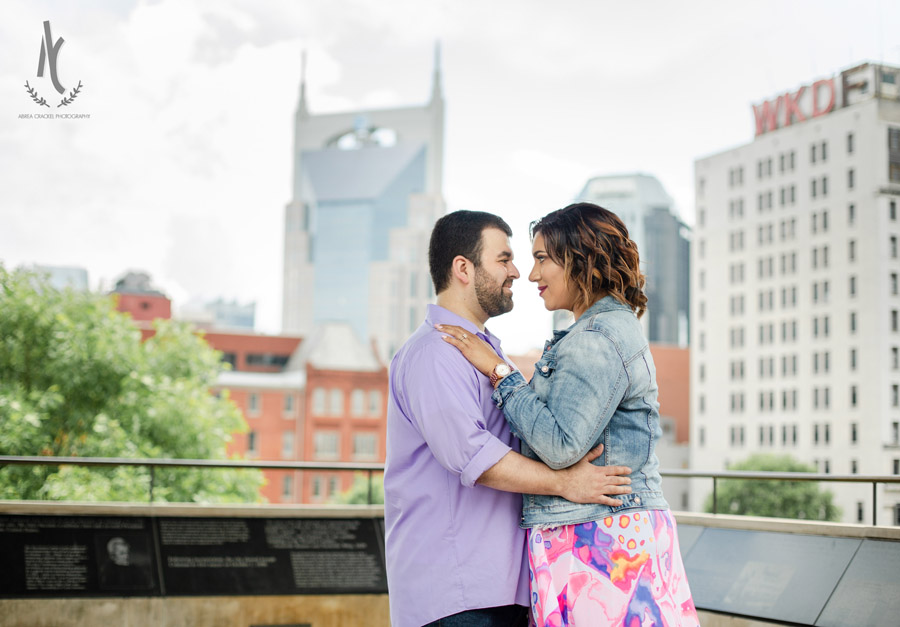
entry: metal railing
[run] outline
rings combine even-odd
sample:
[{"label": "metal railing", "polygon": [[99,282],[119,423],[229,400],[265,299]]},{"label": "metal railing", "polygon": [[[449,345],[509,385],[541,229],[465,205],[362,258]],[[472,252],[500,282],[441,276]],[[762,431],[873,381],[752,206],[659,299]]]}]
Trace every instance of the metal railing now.
[{"label": "metal railing", "polygon": [[661,470],[660,475],[669,477],[690,478],[711,478],[713,482],[713,515],[718,513],[718,503],[717,484],[720,479],[731,480],[735,479],[758,480],[832,482],[839,483],[870,483],[872,487],[872,506],[873,526],[877,524],[877,487],[878,483],[889,484],[900,484],[900,476],[862,475],[839,475],[816,473],[802,473],[759,471],[720,471],[712,472],[685,470]]},{"label": "metal railing", "polygon": [[[372,480],[374,472],[384,472],[384,464],[370,463],[283,461],[164,459],[57,457],[43,456],[0,456],[0,467],[7,465],[38,465],[47,466],[70,465],[90,467],[105,467],[128,466],[147,467],[149,471],[148,499],[151,504],[154,500],[155,468],[209,468],[277,470],[359,471],[367,473],[367,503],[372,504],[373,487]],[[723,471],[661,470],[660,474],[665,477],[690,478],[710,478],[713,482],[713,514],[718,514],[718,481],[736,479],[757,480],[831,482],[840,483],[866,483],[872,486],[872,505],[873,525],[877,525],[877,484],[900,484],[900,476],[876,475],[838,475],[814,473],[800,473],[757,471]]]},{"label": "metal railing", "polygon": [[374,472],[384,472],[384,464],[376,463],[316,462],[294,461],[207,460],[198,459],[103,458],[35,456],[0,456],[0,468],[6,465],[32,465],[47,466],[70,465],[89,467],[115,467],[124,466],[147,467],[149,471],[148,502],[154,503],[155,472],[156,468],[201,468],[278,470],[357,471],[366,472],[368,488],[367,503],[372,504],[373,489],[372,478]]}]

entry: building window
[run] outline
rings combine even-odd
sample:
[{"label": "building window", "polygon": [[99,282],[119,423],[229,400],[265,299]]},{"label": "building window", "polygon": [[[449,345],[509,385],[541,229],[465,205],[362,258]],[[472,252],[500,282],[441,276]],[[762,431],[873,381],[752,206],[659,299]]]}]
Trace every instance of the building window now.
[{"label": "building window", "polygon": [[336,431],[326,431],[316,431],[314,435],[314,455],[316,459],[325,460],[331,460],[339,458],[339,450],[340,434]]},{"label": "building window", "polygon": [[864,503],[861,501],[857,501],[857,523],[864,523]]},{"label": "building window", "polygon": [[[816,198],[817,192],[817,182],[814,178],[811,182],[810,190],[810,194],[812,198]],[[815,230],[812,231],[815,232]]]},{"label": "building window", "polygon": [[312,413],[315,415],[324,415],[326,412],[326,390],[323,388],[314,388],[312,396]]},{"label": "building window", "polygon": [[890,236],[890,252],[891,258],[898,259],[898,238],[895,236]]},{"label": "building window", "polygon": [[259,394],[255,393],[249,393],[248,398],[248,415],[253,416],[259,415],[260,411],[260,401]]},{"label": "building window", "polygon": [[312,495],[314,498],[318,498],[322,496],[322,489],[323,481],[322,477],[317,475],[313,478],[312,491]]},{"label": "building window", "polygon": [[850,466],[850,470],[851,474],[858,474],[858,462],[856,459],[852,459],[851,462]]},{"label": "building window", "polygon": [[285,431],[282,435],[282,458],[286,459],[290,459],[294,457],[294,433],[291,431]]},{"label": "building window", "polygon": [[344,396],[342,390],[338,388],[332,388],[329,393],[329,414],[333,416],[341,416],[344,412]]},{"label": "building window", "polygon": [[849,297],[856,297],[856,276],[849,276]]},{"label": "building window", "polygon": [[810,162],[814,164],[816,161],[817,147],[814,143],[810,148]]},{"label": "building window", "polygon": [[374,417],[382,416],[382,394],[380,390],[370,390],[368,396],[369,401],[368,412],[369,416]]},{"label": "building window", "polygon": [[830,474],[830,460],[826,459],[824,461],[824,473],[826,474]]},{"label": "building window", "polygon": [[853,189],[854,187],[855,182],[854,177],[854,168],[853,170],[852,168],[848,170],[848,189]]},{"label": "building window", "polygon": [[254,454],[258,453],[258,440],[257,433],[251,430],[248,434],[247,439],[247,450],[248,454]]},{"label": "building window", "polygon": [[858,426],[856,422],[850,422],[850,440],[852,444],[856,444],[858,441]]},{"label": "building window", "polygon": [[848,207],[848,224],[853,225],[855,221],[855,205],[853,204],[849,204]]},{"label": "building window", "polygon": [[856,251],[855,240],[849,240],[848,245],[848,257],[850,262],[854,262],[856,259]]},{"label": "building window", "polygon": [[[827,176],[823,176],[821,182],[821,194],[823,197],[828,195],[828,180]],[[826,228],[828,227],[823,227]]]},{"label": "building window", "polygon": [[293,492],[293,477],[289,475],[283,477],[282,482],[282,497],[284,500],[288,500],[292,498]]},{"label": "building window", "polygon": [[273,367],[282,368],[286,365],[290,358],[290,355],[279,355],[267,353],[249,353],[246,358],[246,362],[248,366],[265,367]]},{"label": "building window", "polygon": [[374,460],[378,458],[377,434],[371,433],[356,433],[353,437],[353,458],[356,460]]},{"label": "building window", "polygon": [[337,495],[340,491],[340,481],[338,475],[330,475],[329,478],[329,495],[332,496]]},{"label": "building window", "polygon": [[351,394],[351,414],[354,416],[362,416],[365,412],[365,391],[361,389],[354,389]]},{"label": "building window", "polygon": [[898,280],[898,273],[891,273],[890,277],[891,285],[891,294],[895,296],[898,295]]},{"label": "building window", "polygon": [[849,317],[849,326],[851,334],[855,334],[857,327],[857,319],[856,312],[850,312]]},{"label": "building window", "polygon": [[889,218],[892,222],[897,220],[897,216],[896,201],[892,199],[889,204]]},{"label": "building window", "polygon": [[703,427],[699,427],[698,432],[698,438],[699,446],[701,447],[705,446],[705,428]]},{"label": "building window", "polygon": [[284,397],[284,416],[288,417],[293,415],[295,406],[295,402],[294,395],[290,394],[286,394]]},{"label": "building window", "polygon": [[827,160],[827,143],[823,141],[821,148],[821,159],[823,162]]},{"label": "building window", "polygon": [[891,348],[891,356],[892,368],[895,370],[900,369],[900,350],[896,346]]},{"label": "building window", "polygon": [[847,153],[851,155],[854,151],[854,137],[853,133],[848,133],[847,138]]}]

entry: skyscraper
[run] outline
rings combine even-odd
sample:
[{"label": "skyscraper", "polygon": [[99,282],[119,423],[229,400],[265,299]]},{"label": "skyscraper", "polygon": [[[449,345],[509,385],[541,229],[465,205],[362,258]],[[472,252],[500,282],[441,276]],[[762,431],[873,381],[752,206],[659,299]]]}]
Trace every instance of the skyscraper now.
[{"label": "skyscraper", "polygon": [[672,212],[672,201],[659,181],[653,176],[638,173],[593,177],[586,184],[576,200],[595,203],[614,212],[623,220],[639,249],[642,270],[646,276],[645,292],[648,298],[648,310],[642,319],[649,342],[683,345],[687,343],[689,328],[689,243],[686,226]]},{"label": "skyscraper", "polygon": [[436,54],[431,99],[425,106],[311,115],[306,102],[305,68],[295,120],[293,199],[285,209],[283,330],[287,333],[308,335],[316,324],[332,321],[348,322],[363,342],[374,341],[382,358],[389,358],[421,320],[434,292],[427,271],[427,242],[433,222],[443,213],[442,187],[444,107],[438,50]]},{"label": "skyscraper", "polygon": [[[753,107],[756,129],[753,142],[695,161],[697,219],[692,255],[691,466],[715,471],[757,452],[789,454],[827,474],[900,474],[900,222],[900,68],[865,63],[785,93]],[[871,523],[873,506],[871,490],[855,484],[831,484],[846,521]],[[900,524],[900,499],[894,488],[878,486],[878,524]]]}]

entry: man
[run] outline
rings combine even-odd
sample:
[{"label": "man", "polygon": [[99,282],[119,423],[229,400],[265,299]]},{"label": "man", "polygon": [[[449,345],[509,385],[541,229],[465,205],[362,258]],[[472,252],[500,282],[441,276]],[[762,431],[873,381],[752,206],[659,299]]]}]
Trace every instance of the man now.
[{"label": "man", "polygon": [[519,277],[509,243],[511,229],[501,218],[484,212],[458,211],[438,219],[431,234],[429,264],[438,304],[429,305],[426,320],[395,355],[391,366],[385,481],[386,556],[392,627],[526,625],[529,602],[528,569],[524,562],[525,534],[519,527],[523,493],[560,495],[572,501],[619,504],[605,495],[629,493],[626,467],[595,467],[588,462],[600,455],[597,449],[573,467],[558,471],[518,454],[518,445],[503,416],[491,400],[492,386],[433,326],[437,324],[455,324],[487,341],[501,354],[499,340],[483,327],[487,319],[512,310],[512,281]]}]

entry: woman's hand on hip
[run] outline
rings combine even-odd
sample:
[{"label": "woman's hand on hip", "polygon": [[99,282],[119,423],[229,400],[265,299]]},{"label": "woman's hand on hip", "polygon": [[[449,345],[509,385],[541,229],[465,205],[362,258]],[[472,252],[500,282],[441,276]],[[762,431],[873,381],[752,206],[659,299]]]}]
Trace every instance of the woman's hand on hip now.
[{"label": "woman's hand on hip", "polygon": [[560,492],[560,496],[576,503],[594,503],[616,507],[622,505],[621,501],[610,497],[616,495],[630,494],[632,491],[630,487],[631,479],[627,476],[631,474],[631,468],[621,466],[595,466],[589,462],[601,456],[604,446],[600,444],[589,452],[584,458],[572,466],[559,471],[563,476],[563,485],[565,490]]}]

